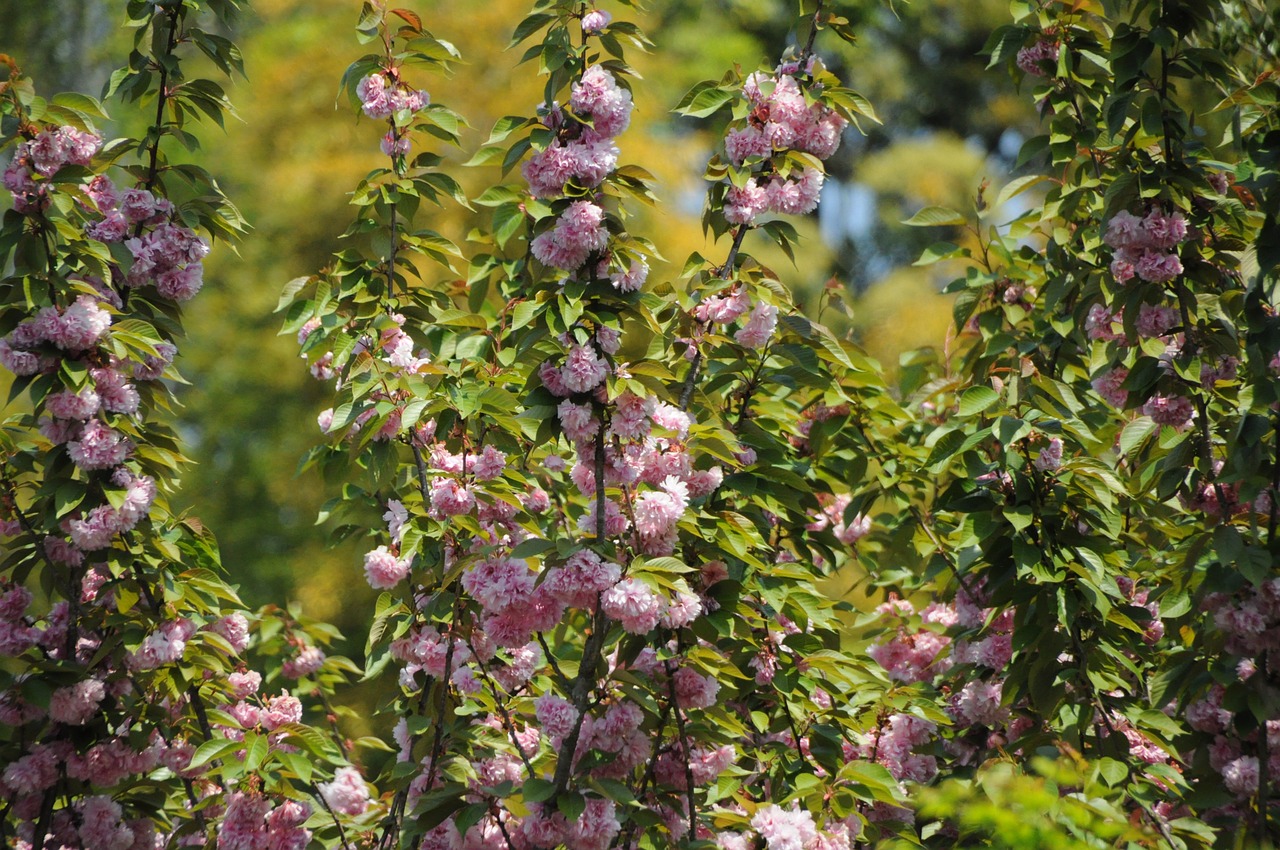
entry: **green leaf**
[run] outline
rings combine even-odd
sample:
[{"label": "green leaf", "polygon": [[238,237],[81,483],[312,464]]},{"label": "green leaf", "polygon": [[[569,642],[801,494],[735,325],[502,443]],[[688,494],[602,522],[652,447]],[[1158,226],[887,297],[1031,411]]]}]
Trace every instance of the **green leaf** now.
[{"label": "green leaf", "polygon": [[961,226],[967,223],[966,217],[957,211],[941,206],[931,205],[922,209],[908,219],[900,222],[905,225],[922,227],[931,226]]},{"label": "green leaf", "polygon": [[997,403],[1001,397],[993,388],[986,386],[974,386],[966,390],[961,396],[959,404],[959,415],[963,417],[971,417],[983,412]]}]

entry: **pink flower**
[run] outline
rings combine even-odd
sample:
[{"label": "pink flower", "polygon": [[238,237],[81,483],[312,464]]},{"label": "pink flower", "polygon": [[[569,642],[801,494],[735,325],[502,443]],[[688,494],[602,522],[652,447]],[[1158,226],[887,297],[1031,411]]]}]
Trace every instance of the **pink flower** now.
[{"label": "pink flower", "polygon": [[797,179],[773,178],[765,188],[765,199],[768,210],[779,213],[793,215],[805,215],[816,208],[824,181],[824,176],[822,172],[812,168],[804,168]]},{"label": "pink flower", "polygon": [[636,499],[634,506],[634,520],[637,531],[645,537],[662,538],[672,531],[688,505],[688,489],[684,482],[672,476],[668,476],[663,483],[661,490],[642,493]]},{"label": "pink flower", "polygon": [[741,187],[730,187],[725,194],[723,212],[726,220],[732,225],[743,225],[750,224],[769,207],[769,199],[765,189],[753,178]]},{"label": "pink flower", "polygon": [[1041,449],[1034,463],[1035,467],[1042,472],[1056,470],[1061,464],[1063,443],[1059,437],[1053,437],[1045,448]]},{"label": "pink flower", "polygon": [[760,349],[767,345],[774,332],[777,322],[778,308],[764,302],[757,302],[753,308],[746,324],[735,335],[735,340],[745,347],[753,349]]},{"label": "pink flower", "polygon": [[632,634],[646,634],[657,625],[662,607],[660,597],[646,585],[633,578],[625,578],[601,595],[601,607],[605,614],[621,623],[624,630]]},{"label": "pink flower", "polygon": [[268,730],[273,731],[283,725],[301,722],[302,712],[302,704],[298,699],[282,691],[281,695],[270,698],[261,713],[260,723]]},{"label": "pink flower", "polygon": [[49,715],[52,720],[69,725],[80,726],[92,719],[97,712],[98,706],[105,696],[105,689],[103,683],[96,679],[89,679],[55,690],[50,700]]},{"label": "pink flower", "polygon": [[1021,48],[1018,52],[1016,58],[1016,64],[1026,74],[1043,77],[1048,75],[1053,65],[1055,70],[1059,55],[1059,44],[1055,41],[1045,39],[1037,41],[1032,46]]},{"label": "pink flower", "polygon": [[1152,247],[1163,250],[1170,250],[1186,239],[1187,233],[1187,223],[1185,218],[1178,212],[1166,215],[1161,207],[1154,207],[1142,221],[1143,228],[1149,242]]},{"label": "pink flower", "polygon": [[819,837],[813,817],[808,811],[794,807],[789,810],[783,809],[773,803],[757,810],[751,821],[751,826],[756,829],[764,840],[768,850],[815,850]]},{"label": "pink flower", "polygon": [[389,81],[382,73],[375,73],[366,76],[360,80],[357,86],[357,97],[361,102],[363,111],[371,118],[379,119],[388,117],[393,114],[395,110],[388,92]]},{"label": "pink flower", "polygon": [[123,811],[120,805],[107,796],[96,795],[87,797],[78,803],[79,813],[78,834],[83,847],[95,850],[130,850],[134,843],[134,832],[122,822]]},{"label": "pink flower", "polygon": [[674,673],[674,684],[678,702],[681,708],[688,709],[707,708],[715,704],[720,685],[715,676],[702,676],[690,667],[682,667]]},{"label": "pink flower", "polygon": [[611,14],[607,11],[596,9],[592,9],[583,16],[581,23],[582,28],[585,33],[593,34],[599,32],[609,25],[612,19]]},{"label": "pink flower", "polygon": [[408,561],[397,557],[384,546],[380,546],[364,556],[364,570],[367,580],[372,588],[382,590],[390,590],[401,582],[409,575],[410,565]]},{"label": "pink flower", "polygon": [[1145,303],[1141,305],[1136,325],[1139,335],[1145,338],[1153,338],[1165,335],[1177,325],[1179,320],[1177,309],[1164,305],[1153,305]]},{"label": "pink flower", "polygon": [[346,766],[338,769],[335,773],[333,782],[321,783],[318,787],[323,798],[330,808],[339,813],[351,816],[357,816],[364,813],[369,803],[369,792],[359,772],[353,767]]},{"label": "pink flower", "polygon": [[630,92],[620,87],[611,73],[599,65],[592,65],[582,76],[581,81],[573,83],[570,104],[577,114],[590,114],[594,131],[600,136],[610,138],[614,137],[625,131],[629,125],[632,106],[632,100]]},{"label": "pink flower", "polygon": [[647,279],[650,270],[648,264],[637,258],[630,265],[626,272],[615,272],[610,275],[610,282],[616,290],[622,293],[628,293],[638,291],[644,284]]},{"label": "pink flower", "polygon": [[768,140],[758,128],[750,126],[730,131],[725,141],[726,155],[736,165],[740,165],[748,158],[753,156],[766,157],[772,153],[772,147]]},{"label": "pink flower", "polygon": [[261,675],[254,671],[232,672],[228,677],[228,684],[231,690],[232,699],[242,700],[257,692],[261,684]]},{"label": "pink flower", "polygon": [[1155,395],[1143,405],[1142,410],[1143,414],[1151,417],[1157,424],[1169,426],[1180,430],[1188,426],[1195,415],[1195,410],[1191,400],[1177,396]]},{"label": "pink flower", "polygon": [[437,477],[432,480],[430,490],[431,512],[434,518],[441,518],[469,513],[475,506],[474,494],[462,483],[450,477]]},{"label": "pink flower", "polygon": [[608,363],[590,346],[574,346],[560,371],[563,384],[569,391],[577,393],[589,392],[605,380],[609,373]]},{"label": "pink flower", "polygon": [[583,608],[593,608],[599,594],[617,583],[621,574],[621,568],[618,564],[605,561],[593,551],[584,549],[572,554],[562,567],[548,572],[543,584],[550,593],[570,607]]},{"label": "pink flower", "polygon": [[1128,370],[1123,367],[1117,367],[1093,379],[1092,384],[1093,389],[1109,404],[1118,409],[1125,409],[1128,399],[1128,391],[1122,386],[1128,375]]},{"label": "pink flower", "polygon": [[248,620],[242,613],[236,612],[211,623],[209,628],[227,640],[237,654],[243,654],[247,648],[250,640]]},{"label": "pink flower", "polygon": [[321,669],[326,659],[325,653],[317,647],[308,645],[299,648],[295,656],[286,660],[282,666],[282,672],[285,677],[296,680],[315,673]]},{"label": "pink flower", "polygon": [[1258,792],[1260,771],[1258,758],[1251,756],[1242,756],[1231,761],[1222,768],[1224,783],[1228,790],[1240,797],[1249,797]]},{"label": "pink flower", "polygon": [[1147,282],[1164,283],[1174,280],[1184,271],[1179,257],[1175,254],[1164,254],[1153,251],[1147,251],[1141,257],[1134,268],[1138,277]]}]

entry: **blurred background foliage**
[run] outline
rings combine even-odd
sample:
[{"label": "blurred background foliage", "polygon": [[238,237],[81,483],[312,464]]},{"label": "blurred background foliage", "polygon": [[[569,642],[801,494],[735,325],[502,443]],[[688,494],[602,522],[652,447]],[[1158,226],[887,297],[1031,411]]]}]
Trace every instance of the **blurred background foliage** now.
[{"label": "blurred background foliage", "polygon": [[[298,359],[295,340],[277,336],[276,298],[284,282],[323,267],[350,219],[345,195],[379,160],[380,128],[334,97],[345,66],[363,52],[352,35],[358,0],[256,0],[228,34],[241,46],[249,79],[229,92],[241,120],[201,130],[202,158],[256,229],[237,251],[216,250],[207,264],[205,289],[190,308],[180,367],[192,385],[183,391],[182,424],[197,463],[185,476],[183,500],[218,534],[226,567],[251,605],[293,600],[306,615],[332,622],[353,639],[345,652],[358,658],[374,596],[361,575],[362,540],[329,549],[315,519],[331,489],[313,475],[295,476],[297,461],[319,436],[314,420],[326,396]],[[989,33],[1008,18],[1007,0],[858,0],[834,4],[861,35],[855,47],[831,37],[819,45],[830,67],[874,104],[884,123],[850,131],[833,160],[819,213],[800,224],[805,239],[798,268],[776,250],[754,245],[811,314],[862,344],[892,372],[908,350],[947,345],[951,305],[938,291],[951,269],[911,265],[931,240],[966,236],[900,225],[926,203],[967,209],[984,178],[997,186],[1009,178],[1014,155],[1036,120],[1028,99],[978,54]],[[654,270],[653,281],[675,276],[692,250],[718,256],[701,235],[702,169],[717,138],[715,122],[691,122],[668,111],[694,82],[721,77],[727,67],[775,63],[791,38],[796,3],[779,0],[654,0],[641,15],[605,1],[616,17],[637,19],[658,47],[634,60],[641,74],[632,129],[622,138],[623,161],[645,167],[658,178],[660,206],[639,211],[632,229],[651,238],[670,263]],[[530,0],[502,0],[465,4],[444,0],[404,0],[437,36],[454,42],[465,58],[452,78],[412,80],[471,122],[462,151],[441,151],[461,164],[502,115],[532,111],[543,83],[504,46]],[[14,56],[45,95],[68,88],[100,93],[113,65],[126,56],[132,34],[115,25],[117,4],[108,0],[0,0],[0,51]],[[432,214],[431,227],[459,241],[485,215],[454,205]],[[472,194],[503,179],[495,167],[453,170]],[[857,577],[837,577],[832,592],[851,592]]]}]

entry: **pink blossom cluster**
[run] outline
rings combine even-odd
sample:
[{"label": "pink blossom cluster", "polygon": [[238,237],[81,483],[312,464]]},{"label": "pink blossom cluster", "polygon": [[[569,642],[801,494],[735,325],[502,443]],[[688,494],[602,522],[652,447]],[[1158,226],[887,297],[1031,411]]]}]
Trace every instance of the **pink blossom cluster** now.
[{"label": "pink blossom cluster", "polygon": [[325,653],[318,647],[311,645],[302,645],[297,648],[297,652],[291,657],[284,661],[281,672],[285,677],[296,680],[315,674],[322,668],[326,659]]},{"label": "pink blossom cluster", "polygon": [[[730,130],[725,141],[725,156],[734,166],[750,166],[755,173],[745,183],[732,185],[725,192],[723,210],[726,220],[732,225],[750,225],[765,212],[802,216],[816,208],[825,177],[820,169],[805,167],[786,173],[773,170],[772,158],[776,152],[794,150],[809,153],[821,160],[829,158],[838,147],[848,121],[820,102],[809,104],[796,74],[797,70],[783,71],[769,79],[758,73],[748,78],[744,86],[744,94],[753,108],[747,124]],[[770,82],[773,91],[764,93]]]},{"label": "pink blossom cluster", "polygon": [[93,133],[64,125],[44,127],[33,139],[18,144],[10,162],[3,172],[3,186],[13,194],[15,210],[21,213],[35,212],[44,209],[49,203],[46,179],[51,177],[67,165],[87,166],[102,147],[102,139]]},{"label": "pink blossom cluster", "polygon": [[582,29],[584,33],[595,34],[604,30],[612,22],[612,16],[608,11],[593,8],[583,15],[581,23]]},{"label": "pink blossom cluster", "polygon": [[93,203],[96,212],[104,217],[89,224],[86,231],[92,238],[109,243],[123,243],[133,260],[122,282],[131,288],[153,284],[161,296],[177,301],[190,300],[203,284],[203,259],[209,252],[209,244],[182,223],[172,203],[167,198],[159,198],[144,188],[119,189],[106,175],[98,175],[89,185],[86,193]]},{"label": "pink blossom cluster", "polygon": [[1119,212],[1109,220],[1103,241],[1115,251],[1110,270],[1117,281],[1123,284],[1137,276],[1141,280],[1154,283],[1167,283],[1177,278],[1183,271],[1181,261],[1174,249],[1187,238],[1187,221],[1180,212],[1166,213],[1160,206],[1155,206],[1142,218],[1125,211]]},{"label": "pink blossom cluster", "polygon": [[356,92],[364,113],[372,119],[391,119],[397,123],[405,123],[398,120],[399,114],[404,112],[413,113],[420,111],[430,104],[430,98],[427,92],[411,88],[398,78],[398,74],[385,72],[375,72],[362,78],[357,85]]},{"label": "pink blossom cluster", "polygon": [[725,192],[723,211],[725,218],[731,225],[752,225],[758,217],[767,212],[794,215],[803,215],[813,211],[818,203],[825,177],[821,171],[813,168],[802,168],[796,176],[785,178],[776,175],[766,181],[761,178],[751,178],[743,187],[733,186]]},{"label": "pink blossom cluster", "polygon": [[[745,126],[730,131],[726,139],[726,154],[733,164],[742,165],[751,157],[769,158],[774,151],[795,150],[812,154],[821,160],[826,160],[838,149],[847,121],[833,110],[820,102],[808,103],[796,74],[798,69],[788,72],[784,70],[770,79],[759,73],[750,76],[744,86],[744,93],[753,108],[749,123]],[[769,95],[764,93],[770,82],[774,85]]]},{"label": "pink blossom cluster", "polygon": [[[431,361],[428,352],[416,346],[412,337],[404,330],[405,316],[392,312],[377,320],[383,327],[359,339],[351,356],[371,354],[379,358],[380,366],[388,376],[406,377],[415,375]],[[402,420],[404,409],[411,400],[406,392],[378,388],[366,395],[367,406],[346,429],[345,437],[352,440],[372,421],[379,416],[379,402],[389,402],[394,406],[382,419],[373,440],[384,442],[393,440],[403,434]],[[337,376],[334,351],[330,350],[322,353],[308,368],[317,380],[334,380]],[[321,337],[314,335],[322,328],[319,319],[311,318],[298,332],[298,342],[303,348],[301,359],[310,360],[309,351]],[[330,408],[318,414],[317,422],[322,432],[329,433],[333,428],[334,409]],[[431,436],[419,434],[420,443]],[[334,383],[341,386],[340,380]]]},{"label": "pink blossom cluster", "polygon": [[[10,586],[0,582],[0,656],[15,657],[36,646],[41,642],[41,631],[30,625],[25,615],[33,597],[30,591],[19,585]],[[8,725],[20,725],[15,722]]]},{"label": "pink blossom cluster", "polygon": [[336,771],[332,782],[319,784],[318,788],[327,805],[334,811],[350,816],[357,816],[364,813],[370,803],[370,796],[363,778],[356,768],[349,766],[343,766]]},{"label": "pink blossom cluster", "polygon": [[233,791],[229,796],[228,802],[217,831],[216,850],[304,850],[313,834],[302,826],[312,813],[309,804],[287,799],[274,806],[270,798],[258,792]]},{"label": "pink blossom cluster", "polygon": [[530,247],[535,257],[546,266],[572,271],[582,267],[590,256],[605,251],[610,233],[606,227],[604,210],[592,202],[583,200],[571,203],[559,217],[554,226],[534,238]]},{"label": "pink blossom cluster", "polygon": [[1056,38],[1041,38],[1029,46],[1019,49],[1016,58],[1016,64],[1026,74],[1043,77],[1055,72],[1060,52],[1060,45]]},{"label": "pink blossom cluster", "polygon": [[126,664],[133,670],[152,670],[164,665],[173,663],[181,659],[185,651],[187,641],[195,634],[197,627],[191,620],[183,618],[167,620],[145,638],[140,646],[126,657]]},{"label": "pink blossom cluster", "polygon": [[860,513],[846,520],[847,510],[853,499],[849,494],[843,494],[833,497],[822,493],[818,498],[822,506],[819,512],[811,515],[812,520],[806,527],[807,531],[818,532],[830,529],[836,539],[851,547],[868,534],[871,528],[871,519]]},{"label": "pink blossom cluster", "polygon": [[81,295],[64,309],[45,307],[35,317],[23,321],[0,341],[0,364],[16,375],[23,376],[55,370],[59,357],[80,354],[95,347],[107,332],[112,320],[110,312],[102,307],[99,300],[89,295]]}]

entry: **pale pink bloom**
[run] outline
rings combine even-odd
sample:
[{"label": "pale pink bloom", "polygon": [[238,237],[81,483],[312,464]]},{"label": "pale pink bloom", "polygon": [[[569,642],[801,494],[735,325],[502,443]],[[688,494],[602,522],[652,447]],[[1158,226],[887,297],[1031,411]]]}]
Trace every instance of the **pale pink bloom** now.
[{"label": "pale pink bloom", "polygon": [[767,345],[776,328],[778,312],[778,308],[764,302],[757,302],[753,308],[747,322],[735,335],[735,340],[746,348],[759,349]]},{"label": "pale pink bloom", "polygon": [[455,479],[447,477],[437,477],[432,480],[430,488],[431,514],[437,518],[462,515],[470,512],[475,506],[475,498],[470,489]]},{"label": "pale pink bloom", "polygon": [[79,814],[78,832],[82,846],[88,850],[130,850],[134,843],[134,833],[122,820],[123,811],[120,805],[107,796],[96,795],[87,797],[77,803]]},{"label": "pale pink bloom", "polygon": [[1123,321],[1120,313],[1113,313],[1104,305],[1099,303],[1092,306],[1086,318],[1085,325],[1086,334],[1090,340],[1108,341],[1124,339],[1123,335],[1112,330],[1112,325]]},{"label": "pale pink bloom", "polygon": [[695,318],[704,322],[713,322],[719,324],[729,324],[751,309],[752,305],[751,301],[745,290],[738,286],[725,295],[713,295],[703,300],[694,311]]},{"label": "pale pink bloom", "polygon": [[592,128],[599,136],[612,138],[625,131],[629,125],[632,106],[631,92],[618,86],[612,74],[600,65],[592,65],[582,76],[580,81],[573,83],[570,103],[573,110],[580,115],[589,114],[592,122]]},{"label": "pale pink bloom", "polygon": [[127,381],[124,374],[112,368],[93,368],[90,373],[94,380],[97,394],[100,398],[102,407],[109,412],[133,414],[139,410],[140,398],[134,386]]},{"label": "pale pink bloom", "polygon": [[1179,430],[1189,426],[1195,415],[1195,410],[1191,400],[1178,396],[1171,396],[1155,395],[1143,405],[1142,410],[1143,414],[1151,417],[1157,424],[1169,426]]},{"label": "pale pink bloom", "polygon": [[609,25],[612,19],[611,14],[607,11],[596,9],[592,9],[583,16],[581,23],[582,28],[585,33],[595,34],[599,32]]},{"label": "pale pink bloom", "polygon": [[1175,280],[1183,271],[1183,267],[1179,257],[1175,254],[1164,254],[1153,251],[1146,251],[1135,265],[1135,270],[1138,277],[1147,282],[1160,283],[1165,283]]},{"label": "pale pink bloom", "polygon": [[464,588],[487,612],[500,613],[512,607],[527,604],[533,592],[535,579],[525,561],[509,558],[491,558],[473,566],[463,573],[462,582]]},{"label": "pale pink bloom", "polygon": [[321,669],[326,659],[325,653],[316,646],[306,645],[299,648],[296,654],[283,663],[281,672],[285,677],[296,680],[315,673]]},{"label": "pale pink bloom", "polygon": [[1128,376],[1128,370],[1123,367],[1117,367],[1093,379],[1092,384],[1093,389],[1109,404],[1118,409],[1126,407],[1128,399],[1128,392],[1122,385]]},{"label": "pale pink bloom", "polygon": [[667,628],[681,628],[693,622],[703,612],[703,604],[701,598],[691,593],[679,592],[668,604],[660,618],[661,624]]},{"label": "pale pink bloom", "polygon": [[570,352],[560,372],[564,386],[572,392],[578,393],[591,391],[608,377],[609,369],[607,362],[590,346],[576,346]]},{"label": "pale pink bloom", "polygon": [[1260,768],[1258,758],[1253,756],[1242,756],[1226,764],[1222,769],[1224,783],[1228,790],[1240,797],[1249,797],[1259,792],[1259,784]]},{"label": "pale pink bloom", "polygon": [[160,295],[175,301],[181,302],[189,300],[195,296],[201,288],[203,283],[203,266],[199,263],[189,263],[183,266],[170,268],[157,274],[155,280],[156,288]]},{"label": "pale pink bloom", "polygon": [[90,721],[97,712],[99,704],[105,698],[105,689],[103,683],[96,679],[89,679],[55,690],[50,699],[49,715],[52,720],[69,725],[80,726]]},{"label": "pale pink bloom", "polygon": [[693,420],[691,415],[675,406],[665,402],[659,402],[654,407],[652,414],[652,421],[659,426],[673,432],[681,439],[687,436],[688,430]]},{"label": "pale pink bloom", "polygon": [[487,481],[495,479],[501,476],[506,466],[506,455],[491,445],[486,445],[480,455],[476,458],[472,471],[477,481]]},{"label": "pale pink bloom", "polygon": [[601,606],[606,615],[620,622],[626,632],[633,634],[646,634],[657,625],[662,607],[661,598],[645,584],[633,578],[625,578],[601,595]]},{"label": "pale pink bloom", "polygon": [[798,178],[787,178],[773,177],[765,188],[765,197],[766,207],[769,211],[791,215],[803,215],[813,211],[817,206],[824,180],[824,176],[822,172],[812,168],[804,168]]},{"label": "pale pink bloom", "polygon": [[383,515],[383,519],[388,525],[388,532],[393,542],[398,543],[402,540],[409,517],[408,512],[402,502],[392,499],[387,502],[387,510]]},{"label": "pale pink bloom", "polygon": [[582,549],[570,556],[562,567],[549,571],[542,585],[551,593],[571,608],[593,608],[599,594],[617,583],[621,575],[621,567],[616,563],[604,561],[599,555],[589,549]]},{"label": "pale pink bloom", "polygon": [[1187,222],[1181,213],[1176,211],[1171,214],[1166,214],[1161,207],[1154,207],[1141,222],[1150,245],[1155,248],[1163,250],[1170,250],[1187,238]]},{"label": "pale pink bloom", "polygon": [[726,221],[734,225],[743,225],[750,224],[769,207],[769,200],[765,189],[753,178],[741,187],[730,187],[725,194],[723,211]]},{"label": "pale pink bloom", "polygon": [[410,565],[407,560],[399,558],[385,546],[380,546],[364,555],[364,570],[367,582],[376,590],[390,590],[403,581],[409,575]]},{"label": "pale pink bloom", "polygon": [[380,73],[375,73],[366,76],[360,80],[357,86],[357,96],[361,102],[363,111],[371,118],[379,119],[389,117],[395,110],[391,100],[389,90],[390,84],[386,76]]},{"label": "pale pink bloom", "polygon": [[1061,464],[1063,446],[1062,439],[1053,436],[1045,448],[1041,449],[1034,462],[1036,469],[1043,471],[1052,471],[1058,469]]},{"label": "pale pink bloom", "polygon": [[411,139],[407,135],[397,136],[394,131],[390,131],[383,136],[380,145],[380,150],[384,155],[393,157],[406,155],[411,151],[412,145]]},{"label": "pale pink bloom", "polygon": [[48,396],[45,400],[45,408],[52,416],[62,419],[87,420],[93,417],[101,407],[101,401],[98,395],[90,388],[86,387],[77,393],[68,390]]},{"label": "pale pink bloom", "polygon": [[551,693],[545,693],[534,701],[535,713],[542,730],[554,743],[560,742],[569,735],[577,721],[578,713],[568,701]]},{"label": "pale pink bloom", "polygon": [[81,295],[59,316],[50,308],[42,313],[42,327],[48,340],[58,347],[68,351],[81,351],[94,346],[110,326],[112,319],[109,312],[100,307],[96,299],[89,295]]},{"label": "pale pink bloom", "polygon": [[670,475],[663,483],[661,490],[644,492],[636,498],[634,506],[634,518],[636,529],[642,536],[660,538],[665,536],[673,529],[688,505],[688,488],[683,482]]},{"label": "pale pink bloom", "polygon": [[260,721],[265,729],[272,731],[285,724],[300,723],[302,715],[302,704],[298,699],[283,692],[279,696],[271,697],[262,711]]},{"label": "pale pink bloom", "polygon": [[730,132],[727,136],[725,142],[726,154],[730,161],[739,166],[748,158],[753,156],[766,157],[772,153],[772,146],[759,128],[748,126]]},{"label": "pale pink bloom", "polygon": [[807,811],[794,806],[790,809],[783,809],[773,803],[758,809],[752,818],[751,825],[764,840],[767,850],[815,850],[818,839],[818,832],[812,815]]},{"label": "pale pink bloom", "polygon": [[232,698],[242,700],[256,693],[261,685],[261,675],[254,671],[245,671],[229,673],[228,680]]},{"label": "pale pink bloom", "polygon": [[129,188],[119,194],[118,204],[120,211],[128,220],[132,224],[144,222],[155,216],[157,211],[156,198],[148,191],[141,188]]},{"label": "pale pink bloom", "polygon": [[1153,305],[1144,303],[1140,308],[1136,326],[1139,335],[1145,338],[1153,338],[1162,336],[1169,333],[1179,322],[1178,312],[1175,308],[1164,305]]},{"label": "pale pink bloom", "polygon": [[615,272],[610,275],[610,280],[614,288],[621,293],[628,293],[638,291],[644,284],[647,279],[650,270],[648,264],[642,260],[635,259],[625,272]]},{"label": "pale pink bloom", "polygon": [[363,814],[369,803],[369,792],[361,775],[354,767],[344,766],[336,771],[332,782],[322,783],[318,786],[321,795],[330,808],[336,812],[352,816]]},{"label": "pale pink bloom", "polygon": [[715,704],[720,687],[718,680],[713,676],[702,676],[690,667],[682,667],[674,673],[674,682],[677,699],[681,708],[688,709],[707,708]]},{"label": "pale pink bloom", "polygon": [[227,640],[237,654],[243,654],[248,647],[250,639],[248,619],[242,614],[235,612],[211,623],[208,628]]},{"label": "pale pink bloom", "polygon": [[1008,710],[1001,706],[1002,692],[1002,681],[983,682],[979,679],[968,682],[954,698],[950,713],[967,724],[996,727],[1002,724],[1008,715]]},{"label": "pale pink bloom", "polygon": [[1057,41],[1045,39],[1037,41],[1031,46],[1022,48],[1017,52],[1016,61],[1019,68],[1026,74],[1043,77],[1050,75],[1050,66],[1056,67],[1059,56],[1059,45]]},{"label": "pale pink bloom", "polygon": [[266,850],[266,819],[271,807],[270,800],[259,794],[248,794],[237,791],[231,794],[227,807],[217,830],[217,850]]}]

